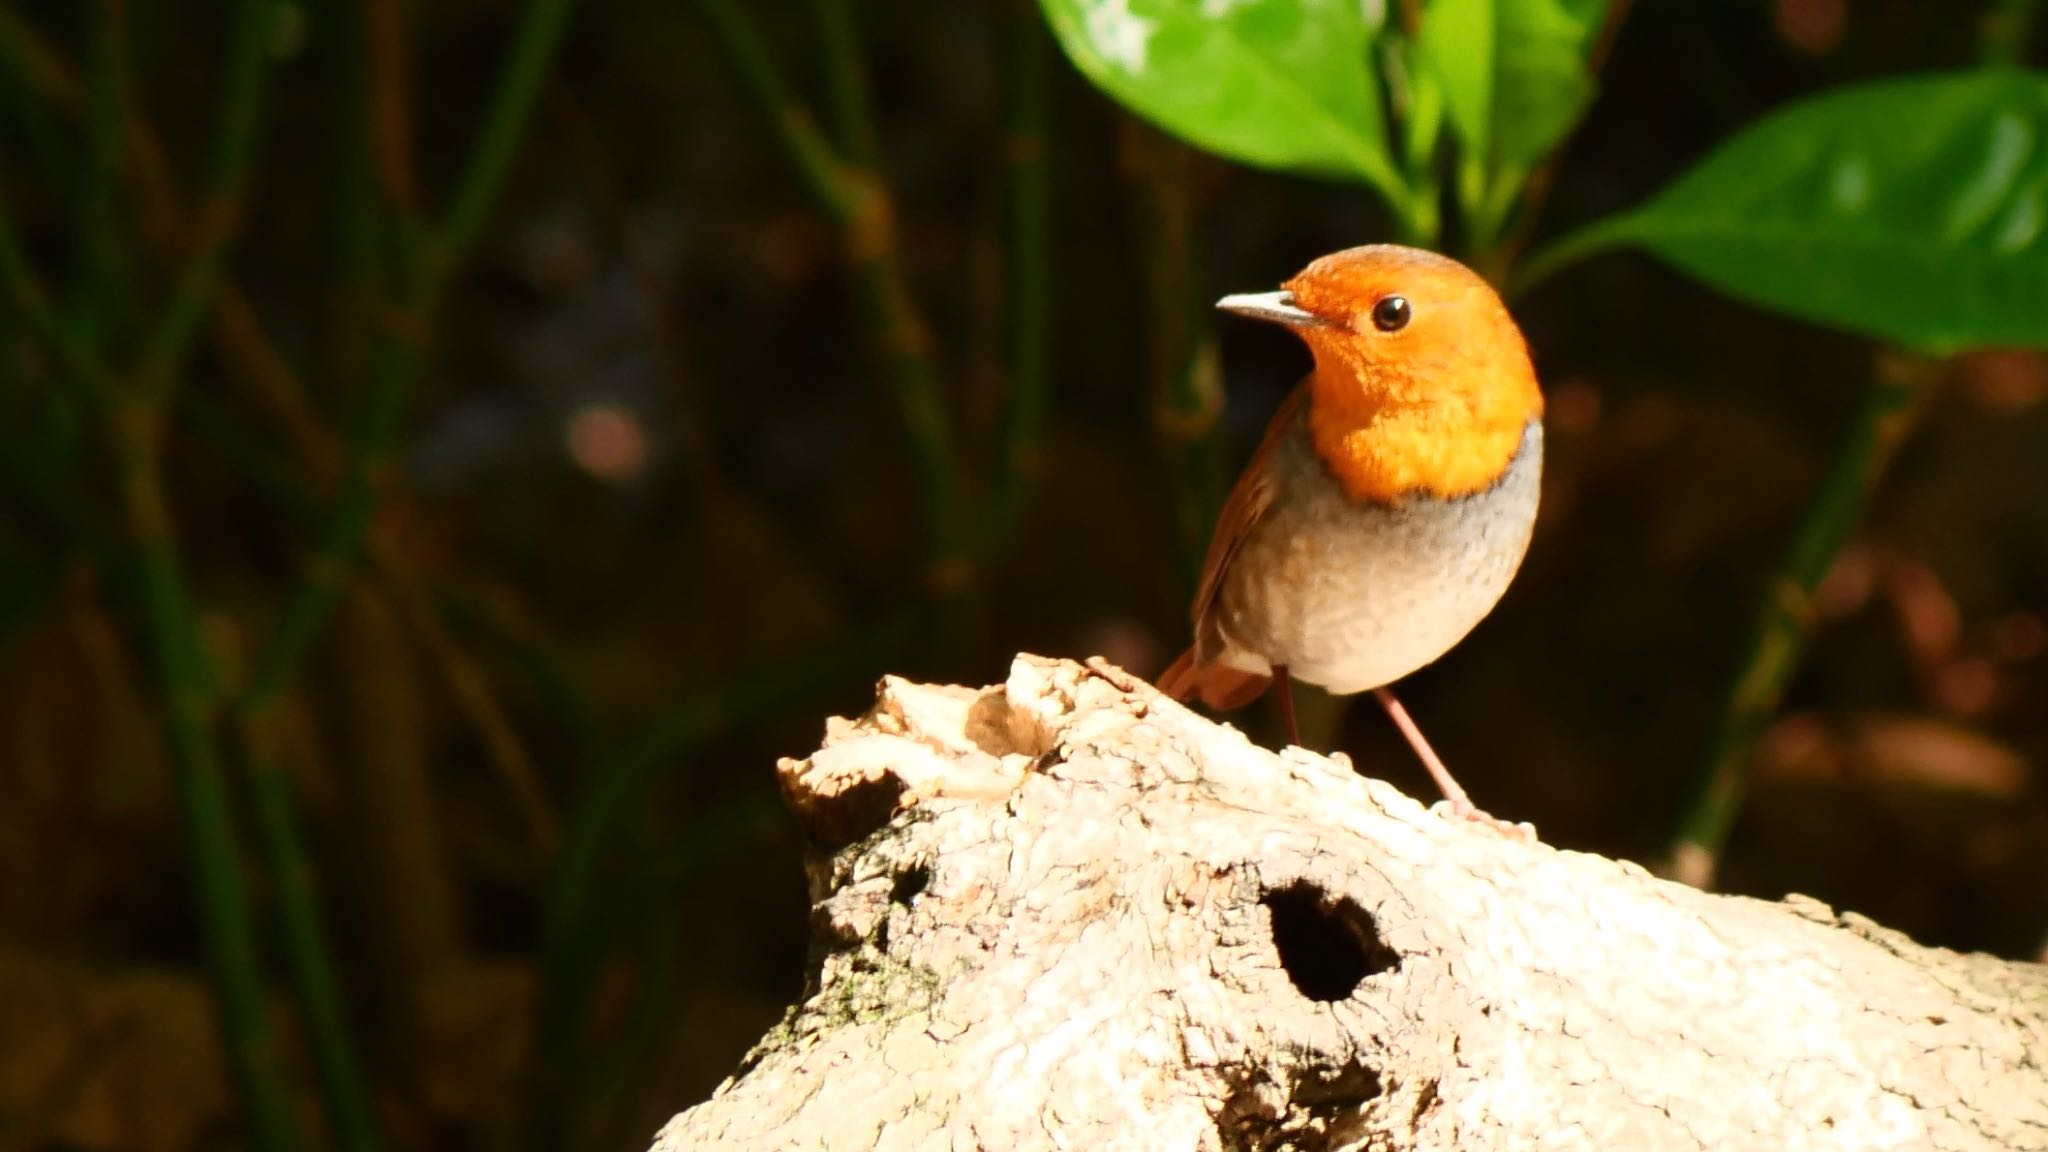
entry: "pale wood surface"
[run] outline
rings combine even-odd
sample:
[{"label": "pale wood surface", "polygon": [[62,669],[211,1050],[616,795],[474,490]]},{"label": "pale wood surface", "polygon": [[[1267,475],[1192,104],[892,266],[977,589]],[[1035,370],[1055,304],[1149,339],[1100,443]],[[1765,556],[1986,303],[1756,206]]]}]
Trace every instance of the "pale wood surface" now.
[{"label": "pale wood surface", "polygon": [[1925,948],[1865,920],[1798,897],[1779,903],[1704,894],[1605,858],[1559,850],[1444,817],[1328,758],[1263,750],[1111,669],[1021,657],[1005,685],[978,691],[887,680],[869,717],[832,723],[821,751],[780,767],[784,794],[822,847],[812,865],[816,964],[811,991],[712,1099],[680,1115],[656,1138],[655,1152],[689,1149],[1727,1149],[2048,1149],[2048,968]]}]

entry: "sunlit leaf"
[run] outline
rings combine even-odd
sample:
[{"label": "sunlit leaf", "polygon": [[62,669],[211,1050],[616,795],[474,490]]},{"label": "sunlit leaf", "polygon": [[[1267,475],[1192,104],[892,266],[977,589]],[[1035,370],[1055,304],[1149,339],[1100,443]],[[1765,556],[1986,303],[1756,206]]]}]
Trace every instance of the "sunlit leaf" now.
[{"label": "sunlit leaf", "polygon": [[1370,48],[1373,33],[1360,0],[1040,0],[1046,17],[1067,55],[1088,78],[1114,98],[1166,130],[1198,146],[1248,164],[1363,180],[1398,202],[1406,191],[1392,163]]},{"label": "sunlit leaf", "polygon": [[1461,150],[1461,199],[1483,231],[1489,231],[1523,183],[1530,169],[1568,134],[1592,99],[1594,87],[1585,59],[1599,3],[1565,0],[1436,0],[1425,9],[1418,46],[1425,65],[1443,87],[1450,120]]},{"label": "sunlit leaf", "polygon": [[1441,84],[1450,121],[1464,147],[1472,154],[1484,158],[1490,147],[1494,109],[1497,15],[1499,0],[1437,0],[1427,8],[1418,44],[1421,56]]},{"label": "sunlit leaf", "polygon": [[1594,85],[1584,60],[1592,29],[1572,14],[1561,0],[1499,0],[1499,17],[1495,117],[1496,158],[1500,165],[1526,167],[1550,152],[1576,124],[1593,97]]},{"label": "sunlit leaf", "polygon": [[1590,230],[1573,244],[1581,252],[1618,243],[1635,243],[1732,296],[1798,317],[1935,352],[1982,346],[2048,346],[2048,75],[2000,72],[1916,77],[1844,88],[1788,107],[1744,130],[1634,213]]}]

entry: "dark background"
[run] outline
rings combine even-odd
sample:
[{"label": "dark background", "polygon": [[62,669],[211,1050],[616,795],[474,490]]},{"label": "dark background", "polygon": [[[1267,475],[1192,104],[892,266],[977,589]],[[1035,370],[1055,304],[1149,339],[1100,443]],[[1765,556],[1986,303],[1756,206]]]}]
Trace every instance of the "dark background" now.
[{"label": "dark background", "polygon": [[[1191,153],[1136,124],[1078,79],[1036,27],[998,0],[881,0],[857,6],[903,269],[932,334],[964,502],[983,520],[1005,387],[1002,86],[1014,36],[1036,36],[1049,56],[1052,292],[1049,421],[1016,530],[945,580],[930,571],[901,427],[830,224],[813,209],[688,3],[578,5],[497,208],[434,315],[371,523],[391,561],[357,565],[260,736],[289,777],[377,1120],[388,1145],[636,1147],[663,1118],[707,1094],[804,985],[804,844],[774,795],[774,759],[815,748],[826,716],[859,714],[880,675],[995,683],[1014,652],[1106,656],[1149,676],[1185,644],[1191,544],[1175,519],[1230,477],[1307,357],[1288,335],[1209,315],[1217,295],[1269,288],[1318,254],[1392,235],[1363,190],[1251,171]],[[1495,615],[1402,694],[1477,801],[1561,846],[1657,862],[1674,830],[1771,573],[1872,374],[1875,347],[1737,306],[1636,255],[1580,265],[1515,303],[1549,397],[1550,464],[1531,557]],[[218,1042],[165,717],[103,425],[13,310],[0,311],[0,455],[58,463],[0,489],[0,1139],[24,1148],[169,1149],[248,1142]],[[1800,890],[1934,943],[2034,957],[2048,927],[2048,361],[1988,352],[1953,361],[1822,589],[1812,649],[1759,748],[1721,886],[1768,897]],[[323,0],[284,38],[231,277],[302,386],[314,433],[336,446],[362,407],[366,290],[342,206],[371,161],[349,147],[343,60],[373,8],[397,13],[414,195],[442,204],[489,99],[519,7],[508,0],[362,5]],[[1981,6],[1904,0],[1640,1],[1623,27],[1597,104],[1571,146],[1538,237],[1637,202],[1743,124],[1792,98],[1858,79],[1973,63]],[[228,685],[265,645],[307,574],[334,481],[206,330],[169,414],[163,468],[203,642]],[[98,210],[84,130],[15,75],[5,78],[0,191],[39,274],[69,302],[95,262],[129,271],[101,293],[108,346],[145,327],[170,278],[148,245],[134,182],[117,179]],[[141,108],[188,187],[206,170],[226,4],[126,3]],[[327,1140],[276,928],[281,891],[257,850],[246,783],[230,773],[251,902],[306,1141]],[[1155,399],[1163,378],[1213,338],[1229,400],[1219,421],[1169,445]],[[1415,796],[1430,786],[1376,708],[1326,709],[1334,744]],[[811,102],[824,99],[806,6],[750,4],[778,66]],[[4,3],[76,69],[90,50],[93,3]],[[1236,721],[1272,738],[1263,706]]]}]

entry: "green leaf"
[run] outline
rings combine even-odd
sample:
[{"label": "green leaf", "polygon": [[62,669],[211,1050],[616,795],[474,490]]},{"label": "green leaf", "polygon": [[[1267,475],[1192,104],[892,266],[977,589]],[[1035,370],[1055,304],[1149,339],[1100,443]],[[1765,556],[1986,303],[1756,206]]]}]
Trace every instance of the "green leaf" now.
[{"label": "green leaf", "polygon": [[1584,61],[1594,27],[1575,17],[1562,0],[1500,0],[1495,108],[1496,163],[1525,169],[1549,153],[1572,129],[1592,99],[1595,86]]},{"label": "green leaf", "polygon": [[[1579,25],[1587,30],[1589,34],[1600,28],[1605,21],[1611,5],[1611,0],[1562,0],[1562,7]],[[1591,49],[1590,37],[1586,48]]]},{"label": "green leaf", "polygon": [[1568,134],[1592,99],[1594,86],[1584,59],[1604,3],[1599,0],[1436,0],[1425,11],[1417,43],[1420,56],[1444,88],[1449,117],[1461,147],[1459,196],[1476,239],[1484,241],[1500,224],[1532,167]]},{"label": "green leaf", "polygon": [[1420,56],[1441,84],[1450,121],[1468,155],[1484,158],[1489,155],[1494,109],[1497,0],[1438,0],[1427,9],[1417,43]]},{"label": "green leaf", "polygon": [[1361,0],[1040,0],[1045,16],[1067,55],[1094,84],[1140,115],[1197,146],[1251,165],[1364,180],[1399,206],[1407,191],[1392,161],[1370,49],[1375,29],[1368,27]]},{"label": "green leaf", "polygon": [[1558,247],[1573,256],[1626,241],[1639,245],[1731,296],[1796,317],[1937,353],[1984,346],[2048,346],[2048,74],[1999,72],[1925,76],[1855,86],[1796,103],[1748,127],[1634,213],[1599,225]]}]

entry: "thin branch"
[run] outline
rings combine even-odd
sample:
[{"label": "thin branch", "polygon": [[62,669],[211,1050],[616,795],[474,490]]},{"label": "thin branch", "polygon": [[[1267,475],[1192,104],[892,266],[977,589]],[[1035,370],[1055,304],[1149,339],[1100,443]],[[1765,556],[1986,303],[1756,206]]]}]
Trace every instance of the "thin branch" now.
[{"label": "thin branch", "polygon": [[1516,269],[1508,276],[1503,294],[1510,299],[1521,297],[1560,271],[1591,257],[1621,246],[1628,241],[1629,218],[1625,215],[1604,218],[1549,244]]},{"label": "thin branch", "polygon": [[[1549,153],[1537,166],[1524,186],[1521,207],[1505,239],[1488,258],[1489,278],[1496,283],[1504,283],[1516,261],[1532,240],[1549,197],[1554,189],[1558,172],[1568,151],[1574,132]],[[1587,57],[1587,74],[1597,81],[1611,55],[1623,24],[1632,6],[1632,0],[1610,0],[1603,25]]]},{"label": "thin branch", "polygon": [[[192,335],[205,314],[237,219],[260,116],[269,12],[266,0],[241,0],[235,11],[217,116],[214,162],[200,239],[125,388],[106,413],[143,599],[143,622],[156,658],[193,860],[193,875],[208,957],[218,995],[222,1029],[258,1146],[270,1152],[288,1152],[300,1143],[269,1008],[231,806],[213,724],[220,695],[200,635],[198,614],[185,585],[176,527],[163,482],[164,392],[178,373]],[[108,63],[107,79],[90,103],[95,138],[116,151],[134,130],[120,122],[129,104],[121,95],[129,86],[121,7],[106,5],[96,57]]]},{"label": "thin branch", "polygon": [[813,12],[823,50],[821,54],[826,86],[827,106],[834,119],[837,144],[842,156],[853,165],[874,169],[879,163],[879,153],[858,29],[849,0],[812,0]]},{"label": "thin branch", "polygon": [[126,336],[134,311],[136,296],[127,225],[120,201],[120,182],[125,139],[129,133],[124,121],[120,95],[129,72],[127,15],[124,0],[101,0],[93,6],[93,31],[90,40],[86,81],[84,176],[73,197],[78,270],[68,290],[67,322],[83,341],[104,349]]},{"label": "thin branch", "polygon": [[1012,0],[1008,7],[1008,51],[1005,61],[1003,158],[1007,177],[1004,257],[1007,361],[1006,392],[991,500],[996,541],[1006,540],[1013,531],[1021,505],[1041,470],[1041,441],[1049,401],[1051,349],[1052,248],[1048,69],[1050,41],[1035,3]]},{"label": "thin branch", "polygon": [[560,819],[506,710],[477,660],[460,644],[399,549],[382,545],[382,536],[372,536],[372,562],[383,575],[403,621],[417,634],[438,666],[455,703],[483,745],[487,758],[526,826],[535,861],[552,860],[561,839]]},{"label": "thin branch", "polygon": [[540,88],[552,64],[575,0],[529,0],[525,7],[487,115],[458,180],[456,190],[436,234],[428,274],[443,280],[462,263],[497,201],[508,170],[524,138]]},{"label": "thin branch", "polygon": [[112,374],[91,349],[67,328],[51,303],[47,291],[20,246],[4,196],[0,194],[0,291],[27,322],[28,329],[67,371],[101,399],[109,397],[112,390]]},{"label": "thin branch", "polygon": [[192,340],[209,311],[230,243],[239,227],[260,123],[268,65],[267,55],[271,12],[269,0],[239,0],[235,10],[209,179],[197,214],[195,248],[176,282],[171,301],[146,340],[133,385],[148,395],[159,398],[179,375]]},{"label": "thin branch", "polygon": [[[441,225],[429,237],[414,237],[405,219],[398,220],[398,284],[387,307],[373,315],[374,343],[368,368],[369,380],[347,453],[348,463],[342,489],[324,525],[311,570],[287,608],[283,622],[253,675],[242,707],[261,708],[288,683],[325,624],[358,558],[381,491],[395,467],[396,442],[408,399],[424,367],[425,347],[441,291],[470,249],[493,205],[529,120],[535,97],[552,61],[574,0],[531,0],[525,7],[491,104]],[[378,96],[372,126],[376,154],[386,155],[405,146],[392,136],[408,121],[401,110],[381,110],[386,99]],[[371,36],[372,54],[400,51],[399,45]],[[370,64],[371,75],[394,74],[399,65],[387,60]]]},{"label": "thin branch", "polygon": [[275,889],[284,958],[295,985],[339,1148],[344,1152],[376,1152],[382,1145],[372,1100],[357,1057],[348,1007],[333,965],[332,937],[326,926],[312,860],[299,827],[291,781],[276,756],[269,754],[261,735],[270,715],[238,715],[242,774],[250,785],[255,827]]},{"label": "thin branch", "polygon": [[973,577],[951,433],[933,359],[931,334],[911,295],[901,263],[892,198],[878,172],[846,163],[831,147],[781,77],[756,29],[732,0],[697,0],[697,5],[746,96],[772,130],[785,155],[823,212],[838,226],[842,247],[856,284],[863,318],[883,361],[905,429],[911,465],[924,503],[931,558],[928,580],[934,590],[944,595],[965,586]]},{"label": "thin branch", "polygon": [[743,92],[775,135],[783,153],[820,209],[842,228],[850,226],[860,212],[860,194],[852,178],[808,111],[786,85],[755,28],[729,0],[697,0],[697,4]]},{"label": "thin branch", "polygon": [[1915,422],[1940,366],[1935,362],[1888,354],[1879,356],[1874,381],[1866,388],[1846,438],[1777,571],[1753,628],[1739,675],[1735,679],[1692,800],[1670,852],[1669,874],[1696,887],[1709,887],[1742,802],[1751,756],[1757,739],[1775,712],[1788,682],[1800,663],[1811,626],[1813,594],[1861,517],[1864,505]]},{"label": "thin branch", "polygon": [[214,979],[224,1039],[245,1102],[256,1145],[266,1152],[289,1152],[300,1145],[278,1043],[270,1017],[226,781],[214,741],[213,712],[218,693],[201,643],[198,621],[184,584],[173,518],[162,485],[160,450],[163,414],[145,396],[121,397],[109,414],[122,501],[135,551],[147,630],[165,703],[178,785],[192,857],[192,872],[205,946]]},{"label": "thin branch", "polygon": [[[255,969],[253,936],[218,750],[213,745],[209,704],[195,700],[195,688],[166,687],[195,857],[195,876],[222,998],[224,1027],[264,1148],[290,1147],[298,1140],[276,1079],[277,1046],[262,1010],[261,972]],[[271,868],[288,964],[305,1010],[309,1033],[343,1150],[371,1152],[378,1146],[368,1093],[354,1057],[307,856],[293,817],[288,784],[281,772],[250,771],[257,832]],[[181,587],[170,512],[164,497],[155,441],[161,436],[161,401],[146,396],[121,402],[120,411],[156,428],[130,426],[117,453],[123,464],[125,504],[142,555],[154,643],[166,683],[189,684],[204,672],[191,606]],[[185,210],[127,69],[118,69],[118,103],[137,204],[153,242],[164,251],[181,247]],[[230,285],[219,297],[228,330],[255,329],[245,301]],[[56,92],[71,89],[69,68],[56,53],[40,51]],[[231,140],[220,153],[226,170],[247,163]],[[250,125],[230,122],[223,135],[244,135]]]},{"label": "thin branch", "polygon": [[45,40],[16,13],[11,5],[0,5],[0,64],[24,81],[29,91],[67,113],[78,114],[84,105],[85,97],[74,70],[67,67],[50,48]]},{"label": "thin branch", "polygon": [[365,68],[363,95],[372,127],[369,136],[374,142],[371,167],[384,200],[400,217],[417,218],[420,202],[413,158],[413,136],[411,120],[410,43],[405,0],[364,0],[362,30],[367,47],[363,57]]},{"label": "thin branch", "polygon": [[1222,503],[1226,446],[1220,431],[1226,402],[1211,328],[1205,320],[1206,302],[1199,297],[1198,246],[1192,187],[1195,153],[1132,117],[1121,117],[1121,156],[1130,184],[1130,211],[1137,224],[1147,303],[1149,399],[1176,506],[1176,534],[1184,591],[1191,597],[1201,558]]},{"label": "thin branch", "polygon": [[[589,1053],[582,1041],[585,1007],[598,967],[613,947],[615,931],[598,912],[608,902],[602,866],[624,840],[644,808],[643,799],[663,771],[706,742],[827,687],[886,664],[925,625],[915,607],[886,616],[830,648],[790,664],[765,667],[733,677],[713,692],[683,701],[629,739],[618,741],[583,783],[544,895],[541,929],[542,953],[535,1061],[544,1072],[535,1079],[551,1089],[534,1097],[529,1131],[538,1134],[532,1145],[543,1150],[566,1147],[573,1099],[584,1082]],[[697,844],[700,838],[686,835],[679,843]]]}]

